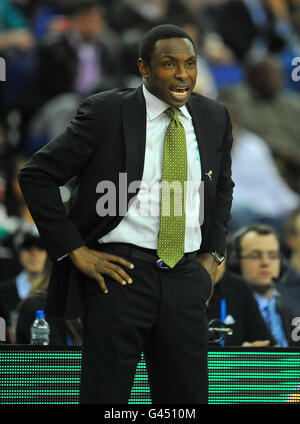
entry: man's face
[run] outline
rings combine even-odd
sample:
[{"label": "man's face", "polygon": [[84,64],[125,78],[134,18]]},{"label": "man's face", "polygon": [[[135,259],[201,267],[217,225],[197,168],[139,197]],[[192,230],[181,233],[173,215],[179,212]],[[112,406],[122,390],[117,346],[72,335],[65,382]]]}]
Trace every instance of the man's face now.
[{"label": "man's face", "polygon": [[279,244],[277,239],[274,234],[264,235],[257,234],[254,230],[244,235],[241,241],[241,259],[240,259],[242,275],[249,283],[265,285],[273,282],[271,278],[277,278],[280,271],[280,259]]},{"label": "man's face", "polygon": [[195,50],[191,41],[185,38],[171,38],[169,39],[163,39],[156,42],[154,50],[152,54],[150,66],[139,60],[139,66],[140,72],[146,79],[146,87],[150,92],[161,100],[172,106],[177,108],[183,106],[188,100],[195,85],[197,74],[197,59]]},{"label": "man's face", "polygon": [[25,271],[31,274],[38,274],[42,273],[43,270],[45,265],[47,253],[45,249],[41,249],[40,247],[36,246],[32,246],[32,247],[20,250],[20,261]]},{"label": "man's face", "polygon": [[105,25],[100,9],[96,7],[94,7],[81,12],[73,16],[72,23],[74,28],[78,30],[82,37],[87,41],[94,41],[99,33],[102,31]]}]

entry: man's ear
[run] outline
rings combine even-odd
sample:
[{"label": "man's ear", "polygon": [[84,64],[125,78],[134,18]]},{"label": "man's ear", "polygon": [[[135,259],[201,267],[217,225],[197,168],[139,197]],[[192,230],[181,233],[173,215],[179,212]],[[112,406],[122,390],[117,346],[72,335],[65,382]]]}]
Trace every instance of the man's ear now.
[{"label": "man's ear", "polygon": [[145,63],[143,59],[139,58],[137,61],[137,65],[140,73],[143,78],[147,79],[149,76],[149,68],[147,64]]}]

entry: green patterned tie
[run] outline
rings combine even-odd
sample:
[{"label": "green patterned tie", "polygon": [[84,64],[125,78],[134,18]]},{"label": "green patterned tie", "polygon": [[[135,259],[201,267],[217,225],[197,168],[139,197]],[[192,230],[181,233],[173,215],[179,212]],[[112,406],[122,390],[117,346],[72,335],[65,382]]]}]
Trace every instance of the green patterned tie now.
[{"label": "green patterned tie", "polygon": [[[161,207],[160,228],[158,236],[158,246],[157,253],[161,260],[172,269],[176,264],[184,255],[185,227],[185,194],[184,187],[187,180],[187,160],[186,139],[185,130],[178,117],[178,110],[170,107],[164,112],[170,117],[171,121],[167,129],[164,141],[162,179],[161,202]],[[170,187],[175,188],[170,190]]]}]

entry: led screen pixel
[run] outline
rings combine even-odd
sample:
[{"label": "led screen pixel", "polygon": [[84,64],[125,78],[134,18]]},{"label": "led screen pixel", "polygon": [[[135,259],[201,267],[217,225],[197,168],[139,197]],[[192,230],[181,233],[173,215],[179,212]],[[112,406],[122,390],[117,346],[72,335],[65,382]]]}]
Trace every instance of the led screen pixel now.
[{"label": "led screen pixel", "polygon": [[[284,349],[259,349],[225,348],[210,350],[208,354],[209,386],[209,404],[231,404],[300,402],[300,350]],[[78,404],[81,362],[81,347],[37,346],[0,345],[0,404]],[[146,365],[142,354],[137,368],[129,404],[151,404]]]}]

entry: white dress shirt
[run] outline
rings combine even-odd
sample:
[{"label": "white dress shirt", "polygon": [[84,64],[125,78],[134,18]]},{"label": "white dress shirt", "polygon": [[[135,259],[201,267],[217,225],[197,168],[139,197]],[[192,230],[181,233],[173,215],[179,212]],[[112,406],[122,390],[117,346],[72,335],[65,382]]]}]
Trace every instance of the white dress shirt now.
[{"label": "white dress shirt", "polygon": [[[146,103],[147,122],[146,127],[146,143],[144,169],[140,190],[130,205],[126,215],[118,225],[118,226],[100,239],[99,243],[109,243],[113,242],[128,243],[138,246],[156,250],[158,243],[158,235],[160,223],[160,187],[162,172],[164,139],[170,120],[164,112],[170,106],[153,95],[143,85],[143,92]],[[188,168],[188,183],[186,213],[185,253],[199,250],[202,239],[199,216],[200,212],[201,170],[200,155],[191,117],[185,105],[179,109],[179,118],[185,129],[187,150]]]}]

